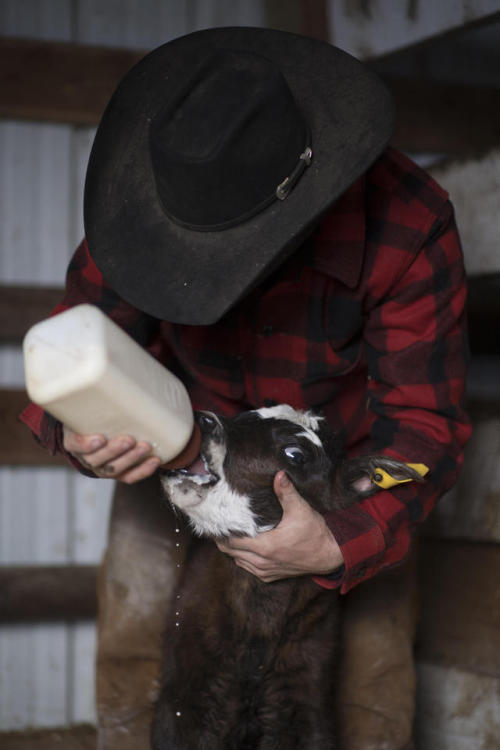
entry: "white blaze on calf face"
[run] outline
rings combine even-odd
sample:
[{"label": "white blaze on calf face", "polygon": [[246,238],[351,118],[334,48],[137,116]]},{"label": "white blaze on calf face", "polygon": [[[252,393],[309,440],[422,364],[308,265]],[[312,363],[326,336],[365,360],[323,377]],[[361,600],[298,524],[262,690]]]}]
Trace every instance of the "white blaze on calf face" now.
[{"label": "white blaze on calf face", "polygon": [[162,476],[162,484],[173,504],[186,513],[194,532],[200,536],[218,537],[236,533],[248,536],[255,536],[259,531],[255,518],[251,510],[248,498],[233,491],[228,484],[223,467],[226,451],[226,445],[211,439],[209,445],[209,464],[205,458],[206,467],[210,474],[203,475],[174,473]]},{"label": "white blaze on calf face", "polygon": [[297,435],[303,436],[319,447],[321,446],[321,441],[317,434],[320,423],[324,418],[323,417],[314,415],[309,412],[298,411],[286,404],[283,404],[272,407],[268,407],[255,410],[262,418],[268,418],[285,419],[304,428],[304,432]]},{"label": "white blaze on calf face", "polygon": [[221,478],[214,487],[207,492],[204,501],[188,510],[189,519],[194,532],[201,536],[211,536],[215,537],[226,536],[230,534],[241,534],[245,536],[255,536],[259,531],[247,497],[236,493],[230,489],[225,478]]}]

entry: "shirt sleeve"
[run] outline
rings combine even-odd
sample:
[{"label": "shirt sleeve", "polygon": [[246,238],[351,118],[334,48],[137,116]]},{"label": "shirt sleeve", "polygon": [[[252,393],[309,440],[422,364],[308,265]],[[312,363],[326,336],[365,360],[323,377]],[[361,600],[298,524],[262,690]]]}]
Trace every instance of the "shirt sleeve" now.
[{"label": "shirt sleeve", "polygon": [[[51,316],[56,315],[81,303],[88,303],[96,305],[124,330],[138,343],[158,359],[166,363],[168,355],[164,348],[164,343],[160,335],[160,321],[131,306],[118,296],[105,281],[90,255],[86,240],[83,240],[76,250],[68,267],[65,290],[62,302],[53,309]],[[60,451],[82,473],[94,476],[92,472],[88,471],[63,449],[62,424],[36,404],[30,403],[20,415],[20,420],[30,428],[36,440],[53,454]]]},{"label": "shirt sleeve", "polygon": [[342,550],[345,566],[342,575],[315,579],[320,585],[330,588],[340,587],[342,593],[381,570],[404,560],[409,551],[413,531],[428,515],[437,501],[456,481],[463,462],[463,449],[470,435],[470,423],[463,406],[468,352],[465,315],[466,287],[464,264],[451,204],[447,203],[445,214],[434,226],[427,240],[381,303],[373,307],[366,322],[364,333],[365,354],[368,368],[368,407],[374,417],[369,444],[363,452],[383,453],[407,462],[427,464],[429,471],[423,484],[413,482],[379,492],[354,506],[328,514],[326,520]]}]

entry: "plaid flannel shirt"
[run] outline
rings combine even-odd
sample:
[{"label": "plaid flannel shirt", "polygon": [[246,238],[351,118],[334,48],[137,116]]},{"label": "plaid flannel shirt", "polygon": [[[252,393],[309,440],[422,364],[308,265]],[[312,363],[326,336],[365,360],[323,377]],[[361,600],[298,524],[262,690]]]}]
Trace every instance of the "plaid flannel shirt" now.
[{"label": "plaid flannel shirt", "polygon": [[[183,326],[155,319],[127,304],[106,284],[91,257],[85,241],[78,248],[68,268],[66,294],[54,314],[84,301],[96,304],[137,341],[185,381],[194,406],[225,414],[285,402],[297,408],[320,408],[333,427],[344,435],[348,454],[376,452],[430,467],[424,485],[410,483],[380,492],[347,509],[327,513],[326,520],[340,546],[345,564],[336,575],[314,579],[322,586],[346,590],[407,557],[414,528],[426,518],[438,498],[455,483],[471,428],[462,406],[467,354],[464,308],[466,296],[464,265],[452,207],[445,192],[424,172],[396,150],[388,149],[369,171],[340,198],[312,236],[289,261],[213,326]],[[63,450],[61,425],[33,404],[20,417],[50,451]]]}]

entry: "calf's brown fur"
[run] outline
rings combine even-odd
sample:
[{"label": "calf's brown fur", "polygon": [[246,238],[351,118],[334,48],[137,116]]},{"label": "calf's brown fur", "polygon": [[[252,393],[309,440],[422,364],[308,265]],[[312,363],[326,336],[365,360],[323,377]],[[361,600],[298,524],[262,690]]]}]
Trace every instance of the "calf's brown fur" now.
[{"label": "calf's brown fur", "polygon": [[[336,746],[334,702],[338,604],[336,592],[322,588],[306,576],[266,584],[235,565],[232,559],[220,553],[212,541],[201,537],[193,544],[176,599],[178,616],[171,618],[165,637],[165,653],[161,688],[152,728],[153,750],[333,750]],[[206,534],[203,513],[211,515],[211,502],[217,521],[209,535],[255,533],[278,524],[283,511],[272,489],[275,472],[284,468],[300,494],[319,512],[346,505],[379,489],[372,481],[373,467],[380,467],[399,477],[421,479],[407,465],[379,455],[342,461],[340,441],[323,420],[282,406],[223,419],[207,412],[197,416],[203,438],[202,451],[205,463],[203,473],[169,472],[162,481],[172,503],[183,509],[198,535]],[[241,514],[232,511],[240,503]],[[250,532],[249,519],[255,523]]]}]

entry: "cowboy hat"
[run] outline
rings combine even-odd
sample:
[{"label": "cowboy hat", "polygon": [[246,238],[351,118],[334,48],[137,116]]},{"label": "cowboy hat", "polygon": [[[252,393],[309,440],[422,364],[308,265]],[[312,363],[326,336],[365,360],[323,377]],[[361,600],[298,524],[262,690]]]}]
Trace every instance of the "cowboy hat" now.
[{"label": "cowboy hat", "polygon": [[157,318],[190,325],[212,324],[300,245],[335,200],[369,167],[386,146],[393,130],[393,100],[379,78],[353,57],[325,42],[271,29],[242,27],[203,30],[168,42],[144,57],[122,80],[103,114],[91,151],[85,184],[84,221],[90,252],[105,280],[128,302]]}]

